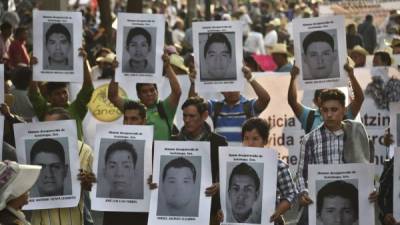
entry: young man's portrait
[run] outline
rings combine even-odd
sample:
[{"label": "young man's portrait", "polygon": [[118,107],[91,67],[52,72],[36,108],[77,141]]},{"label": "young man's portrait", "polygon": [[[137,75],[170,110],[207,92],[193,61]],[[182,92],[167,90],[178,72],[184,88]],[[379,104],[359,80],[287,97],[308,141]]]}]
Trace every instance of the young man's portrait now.
[{"label": "young man's portrait", "polygon": [[[45,40],[44,53],[43,68],[49,70],[73,70],[73,47],[71,31],[72,29],[72,24],[65,24],[55,23],[50,25],[46,31],[44,36]],[[44,23],[45,27],[49,23]]]}]

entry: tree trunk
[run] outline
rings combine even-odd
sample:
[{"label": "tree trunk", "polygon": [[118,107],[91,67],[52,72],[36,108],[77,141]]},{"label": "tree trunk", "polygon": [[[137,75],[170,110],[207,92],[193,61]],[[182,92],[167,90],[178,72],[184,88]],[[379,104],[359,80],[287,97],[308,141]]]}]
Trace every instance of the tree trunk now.
[{"label": "tree trunk", "polygon": [[111,13],[110,0],[98,0],[98,4],[100,12],[100,26],[104,28],[105,29],[105,33],[104,34],[106,38],[106,40],[105,47],[110,48],[112,48],[113,47],[112,42],[113,42],[112,37],[112,27]]},{"label": "tree trunk", "polygon": [[187,3],[187,14],[186,23],[187,27],[191,27],[192,25],[192,20],[196,15],[196,0],[188,0]]}]

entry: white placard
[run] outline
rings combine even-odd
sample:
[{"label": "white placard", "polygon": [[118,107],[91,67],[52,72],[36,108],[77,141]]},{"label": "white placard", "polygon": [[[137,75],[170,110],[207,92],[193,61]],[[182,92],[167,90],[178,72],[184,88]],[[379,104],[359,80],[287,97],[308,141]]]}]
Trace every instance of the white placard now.
[{"label": "white placard", "polygon": [[163,63],[161,58],[163,53],[164,45],[165,19],[164,15],[158,14],[145,14],[119,13],[118,16],[117,43],[116,47],[117,59],[120,65],[116,71],[116,81],[119,82],[150,83],[157,83],[162,76]]},{"label": "white placard", "polygon": [[35,10],[33,12],[33,55],[38,58],[38,63],[33,68],[33,80],[38,81],[72,82],[83,82],[83,62],[82,57],[79,56],[79,50],[82,46],[82,12],[43,11]]},{"label": "white placard", "polygon": [[221,207],[224,213],[224,221],[221,225],[240,224],[260,224],[264,225],[269,224],[274,224],[269,222],[269,218],[275,212],[277,169],[278,153],[271,149],[244,147],[219,147],[219,159]]},{"label": "white placard", "polygon": [[210,155],[210,146],[209,142],[173,141],[155,141],[154,146],[155,151],[154,156],[153,181],[158,183],[158,188],[152,191],[151,198],[148,225],[200,225],[209,224],[211,201],[211,197],[206,197],[204,193],[206,188],[212,186]]},{"label": "white placard", "polygon": [[94,169],[97,176],[97,182],[93,187],[91,192],[92,206],[92,210],[107,211],[132,212],[147,212],[149,207],[150,191],[147,182],[148,177],[151,175],[151,164],[153,136],[153,126],[143,126],[108,124],[98,124],[96,130]]},{"label": "white placard", "polygon": [[394,141],[393,145],[396,147],[400,147],[400,102],[396,102],[398,103],[391,103],[390,106],[390,132],[393,136],[393,141]]},{"label": "white placard", "polygon": [[36,183],[30,191],[30,196],[28,205],[24,206],[24,210],[29,210],[59,208],[74,207],[78,204],[81,193],[81,188],[80,183],[77,177],[80,168],[79,151],[77,137],[76,120],[63,120],[57,121],[30,123],[20,123],[14,124],[15,140],[16,145],[18,162],[26,164],[41,165],[42,169],[38,179]]},{"label": "white placard", "polygon": [[196,78],[195,90],[199,93],[230,91],[243,91],[245,79],[241,70],[243,58],[242,29],[243,26],[241,22],[237,21],[213,21],[211,22],[197,22],[193,23],[193,35],[194,57],[196,70],[198,71]]},{"label": "white placard", "polygon": [[[2,115],[0,115],[0,133],[2,142],[3,142],[4,134],[4,116]],[[0,161],[4,160],[3,159],[3,144],[1,144],[0,147]]]},{"label": "white placard", "polygon": [[396,148],[395,150],[394,159],[393,182],[393,214],[396,220],[399,221],[400,221],[400,148]]},{"label": "white placard", "polygon": [[375,225],[374,210],[374,204],[369,202],[368,198],[370,193],[374,190],[373,180],[374,168],[372,164],[337,164],[333,165],[330,164],[308,165],[308,185],[310,197],[315,202],[309,206],[309,224],[314,225],[338,223],[339,224],[352,224]]},{"label": "white placard", "polygon": [[298,64],[300,71],[299,81],[300,85],[303,89],[313,89],[330,88],[346,86],[347,76],[343,67],[346,63],[347,51],[346,46],[344,18],[343,16],[335,16],[331,17],[325,17],[294,19],[294,27],[296,27],[294,34],[294,48],[298,51],[295,51],[295,59]]}]

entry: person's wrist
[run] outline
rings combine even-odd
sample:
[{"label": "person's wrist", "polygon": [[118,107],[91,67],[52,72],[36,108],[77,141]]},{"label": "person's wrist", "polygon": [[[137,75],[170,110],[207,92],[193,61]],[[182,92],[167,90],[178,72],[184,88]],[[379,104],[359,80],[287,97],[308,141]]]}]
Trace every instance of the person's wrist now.
[{"label": "person's wrist", "polygon": [[250,83],[255,80],[255,76],[254,75],[250,75],[252,76],[246,80]]}]

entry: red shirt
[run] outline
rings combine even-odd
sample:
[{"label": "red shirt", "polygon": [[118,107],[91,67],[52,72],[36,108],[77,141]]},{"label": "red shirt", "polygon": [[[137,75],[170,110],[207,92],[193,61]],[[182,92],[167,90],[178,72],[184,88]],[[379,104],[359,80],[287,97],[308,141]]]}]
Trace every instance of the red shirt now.
[{"label": "red shirt", "polygon": [[19,63],[23,63],[27,65],[29,65],[30,61],[30,58],[27,50],[25,46],[25,41],[15,40],[11,43],[8,53],[9,59],[8,64],[11,68],[15,68]]}]

